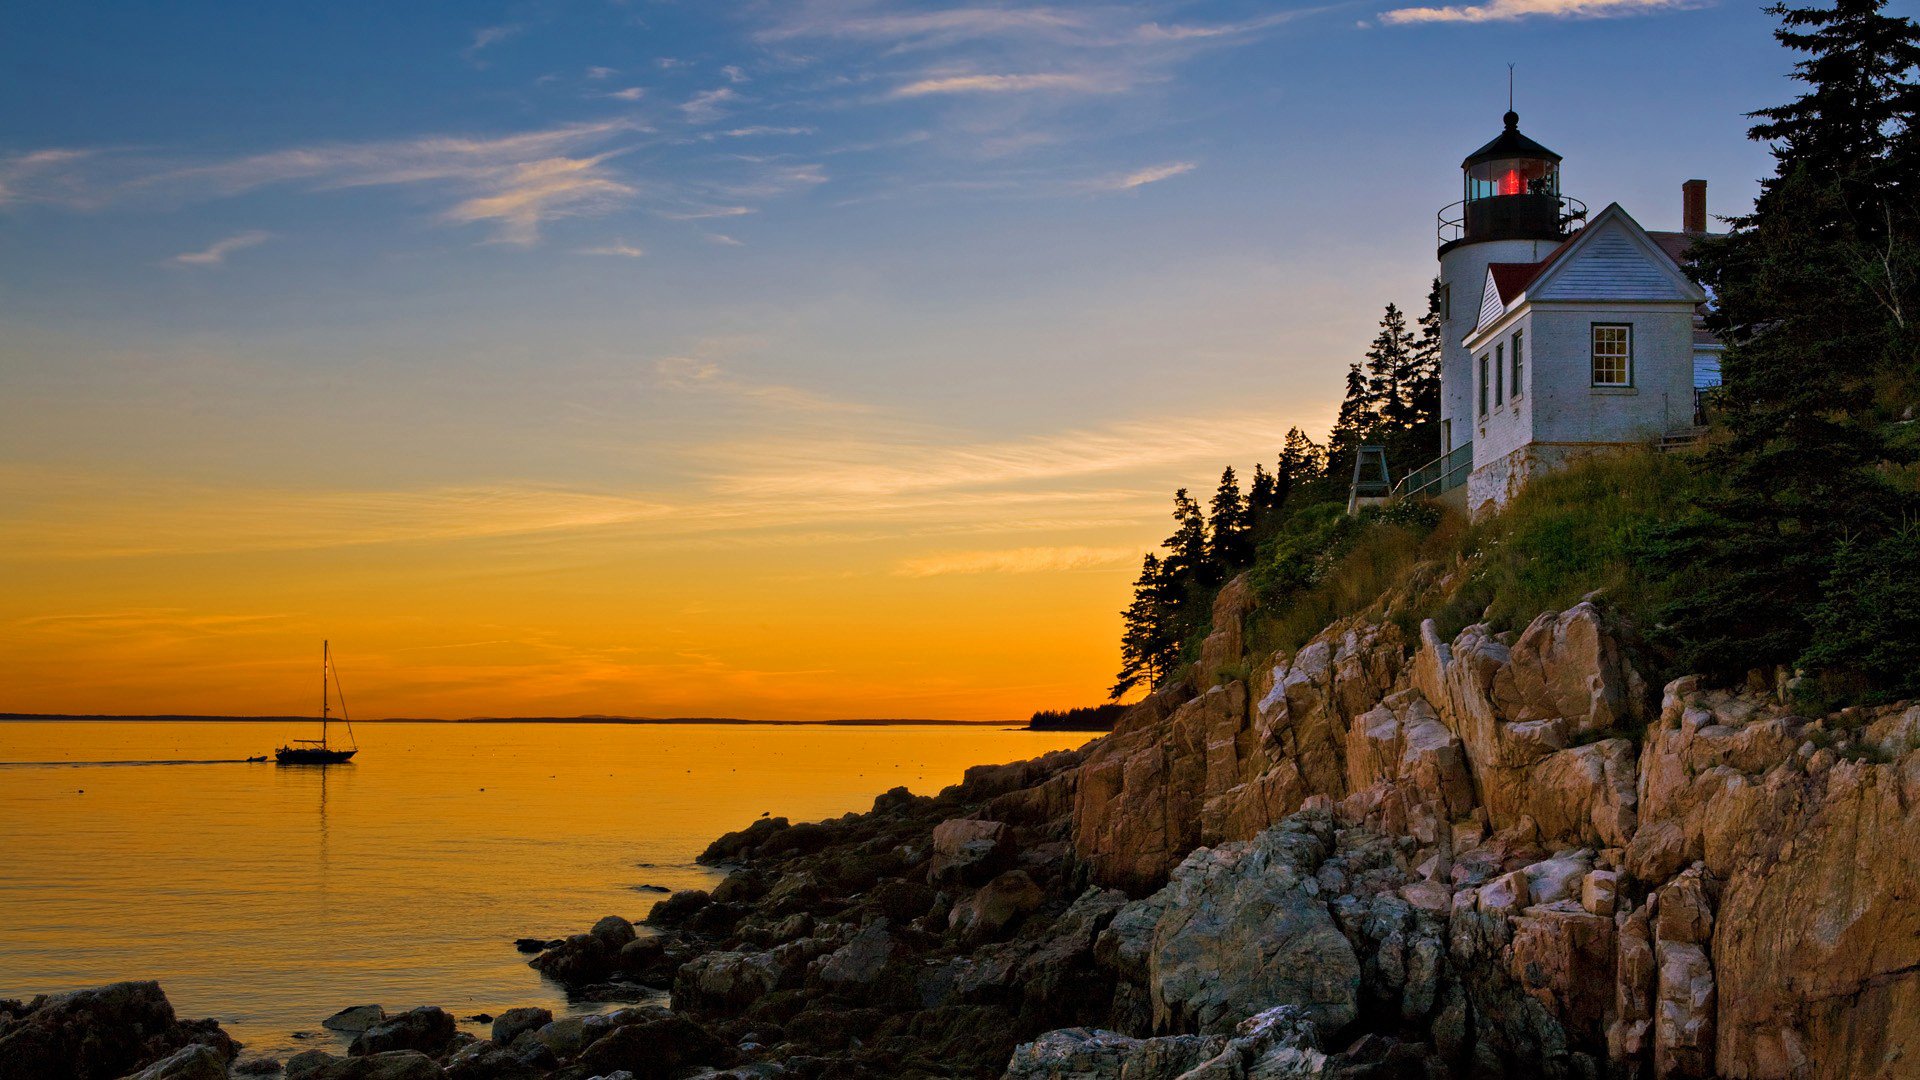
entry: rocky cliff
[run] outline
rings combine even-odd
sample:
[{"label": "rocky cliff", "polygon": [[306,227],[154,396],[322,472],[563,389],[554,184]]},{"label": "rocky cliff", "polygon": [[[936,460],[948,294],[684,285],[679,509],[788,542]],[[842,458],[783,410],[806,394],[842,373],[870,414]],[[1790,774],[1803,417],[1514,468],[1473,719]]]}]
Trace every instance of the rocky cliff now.
[{"label": "rocky cliff", "polygon": [[[514,1009],[478,1040],[424,1009],[385,1019],[340,1060],[315,1051],[287,1064],[288,1077],[994,1077],[1022,1080],[1271,1080],[1295,1077],[1914,1077],[1920,1066],[1920,705],[1798,716],[1767,684],[1715,690],[1690,677],[1651,688],[1598,598],[1538,618],[1518,633],[1471,625],[1447,641],[1427,622],[1412,640],[1376,610],[1331,627],[1296,651],[1249,656],[1250,589],[1236,581],[1223,590],[1194,673],[1132,707],[1106,738],[1034,761],[980,768],[936,797],[887,792],[870,812],[814,824],[765,819],[715,842],[702,858],[733,871],[716,889],[662,899],[640,929],[615,916],[541,951],[532,966],[590,999],[670,992],[673,1011],[642,1005],[583,1020]],[[0,1045],[50,1045],[58,1008],[0,1004]]]}]

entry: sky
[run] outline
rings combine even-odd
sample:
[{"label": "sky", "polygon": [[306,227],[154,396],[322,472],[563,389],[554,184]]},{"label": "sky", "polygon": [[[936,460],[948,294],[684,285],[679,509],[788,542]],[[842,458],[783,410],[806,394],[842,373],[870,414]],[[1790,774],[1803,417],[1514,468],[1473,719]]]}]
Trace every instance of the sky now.
[{"label": "sky", "polygon": [[1290,425],[1321,435],[1387,301],[1417,308],[1435,271],[1434,212],[1459,196],[1459,159],[1499,131],[1512,62],[1522,130],[1564,155],[1563,187],[1596,209],[1618,200],[1648,228],[1678,228],[1682,180],[1708,178],[1711,213],[1740,213],[1769,163],[1741,114],[1790,97],[1789,66],[1757,4],[1683,0],[1477,0],[1456,6],[1168,0],[1047,4],[682,0],[273,4],[16,2],[0,21],[0,711],[279,714],[312,712],[320,640],[331,639],[354,714],[1006,718],[1102,700],[1117,663],[1118,616],[1141,556],[1167,534],[1172,489],[1211,490],[1223,466],[1270,462]]}]

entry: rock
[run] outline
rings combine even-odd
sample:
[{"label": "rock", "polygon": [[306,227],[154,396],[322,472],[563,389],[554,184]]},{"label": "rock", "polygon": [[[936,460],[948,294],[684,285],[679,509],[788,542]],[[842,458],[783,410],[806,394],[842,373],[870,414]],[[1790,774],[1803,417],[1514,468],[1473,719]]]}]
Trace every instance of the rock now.
[{"label": "rock", "polygon": [[445,1080],[446,1073],[426,1055],[413,1051],[394,1051],[342,1059],[324,1055],[325,1060],[316,1062],[297,1074],[293,1072],[293,1061],[289,1062],[287,1080]]},{"label": "rock", "polygon": [[1588,913],[1611,918],[1614,914],[1618,902],[1619,876],[1616,870],[1594,870],[1585,875],[1581,882],[1580,899],[1583,907]]},{"label": "rock", "polygon": [[[562,1017],[535,1029],[530,1038],[558,1058],[565,1059],[574,1057],[584,1048],[589,1040],[589,1034],[586,1017]],[[525,1037],[516,1042],[526,1042]]]},{"label": "rock", "polygon": [[1223,1037],[1189,1035],[1140,1040],[1109,1031],[1084,1028],[1070,1028],[1050,1032],[1016,1048],[1004,1074],[1004,1080],[1167,1080],[1173,1080],[1218,1054],[1227,1042]]},{"label": "rock", "polygon": [[619,916],[609,915],[597,921],[588,932],[603,949],[610,953],[616,953],[625,945],[634,940],[637,936],[632,924]]},{"label": "rock", "polygon": [[1527,876],[1531,904],[1543,905],[1580,897],[1584,881],[1591,868],[1591,857],[1589,853],[1559,855],[1530,865],[1521,871]]},{"label": "rock", "polygon": [[571,986],[603,980],[611,972],[615,960],[592,934],[574,934],[529,961],[529,965],[555,981]]},{"label": "rock", "polygon": [[550,939],[522,937],[515,940],[515,947],[520,953],[533,954],[543,951],[550,946]]},{"label": "rock", "polygon": [[895,948],[886,919],[876,919],[861,930],[849,941],[825,957],[818,966],[817,976],[821,983],[831,988],[849,988],[871,985],[894,955]]},{"label": "rock", "polygon": [[447,1058],[444,1068],[449,1080],[547,1080],[550,1066],[558,1062],[535,1045],[526,1049],[509,1048],[490,1041],[483,1040],[462,1048]]},{"label": "rock", "polygon": [[634,886],[635,891],[667,894],[673,891],[666,886],[650,883],[645,883]]},{"label": "rock", "polygon": [[675,975],[672,1000],[676,1010],[706,1010],[742,1009],[779,987],[783,967],[772,953],[723,951],[703,954],[682,966]]},{"label": "rock", "polygon": [[655,903],[646,920],[650,924],[661,926],[674,926],[682,924],[711,902],[710,894],[703,890],[680,890],[672,894],[666,899]]},{"label": "rock", "polygon": [[728,1048],[691,1020],[663,1009],[645,1008],[633,1011],[633,1016],[590,1044],[579,1056],[575,1066],[603,1074],[622,1069],[630,1071],[637,1080],[667,1080],[687,1066],[720,1060],[727,1054]]},{"label": "rock", "polygon": [[424,1006],[393,1016],[365,1030],[353,1040],[349,1048],[349,1055],[357,1057],[401,1051],[416,1051],[429,1054],[441,1053],[455,1034],[455,1019],[449,1014],[436,1006]]},{"label": "rock", "polygon": [[1660,942],[1657,946],[1659,988],[1656,1004],[1654,1055],[1656,1076],[1693,1078],[1714,1076],[1715,1022],[1715,984],[1712,967],[1703,948],[1698,944]]},{"label": "rock", "polygon": [[322,1027],[334,1031],[357,1034],[384,1021],[387,1017],[381,1005],[376,1004],[347,1007],[337,1012],[322,1022]]},{"label": "rock", "polygon": [[324,1051],[315,1049],[301,1052],[290,1057],[284,1065],[284,1080],[299,1080],[325,1064],[338,1060],[335,1056]]},{"label": "rock", "polygon": [[511,1046],[522,1033],[535,1030],[551,1022],[554,1017],[549,1009],[537,1007],[518,1007],[508,1009],[493,1021],[491,1029],[491,1040],[502,1046]]},{"label": "rock", "polygon": [[1163,891],[1143,903],[1158,912],[1146,952],[1154,1030],[1223,1033],[1276,1002],[1298,1005],[1320,1030],[1339,1031],[1356,1017],[1360,971],[1358,957],[1321,900],[1311,875],[1332,848],[1332,822],[1324,811],[1304,811],[1252,840],[1199,850],[1182,862]]},{"label": "rock", "polygon": [[952,819],[935,826],[932,835],[933,858],[929,868],[929,882],[936,887],[969,884],[987,880],[1004,868],[1013,851],[1012,830],[1003,822],[972,819]]},{"label": "rock", "polygon": [[182,1048],[165,1058],[129,1075],[128,1080],[228,1080],[227,1058],[212,1047],[202,1044],[193,1044]]},{"label": "rock", "polygon": [[232,1067],[232,1071],[235,1075],[248,1076],[258,1075],[265,1076],[277,1076],[282,1073],[283,1065],[278,1059],[267,1057],[259,1057],[237,1062]]},{"label": "rock", "polygon": [[967,943],[976,945],[1000,938],[1023,917],[1039,908],[1046,895],[1025,871],[1013,870],[999,876],[951,909],[949,926]]},{"label": "rock", "polygon": [[759,847],[778,834],[790,828],[789,820],[781,816],[756,820],[745,829],[725,834],[711,843],[698,858],[699,863],[707,864],[726,862],[738,859]]},{"label": "rock", "polygon": [[1478,909],[1482,914],[1513,915],[1532,903],[1531,881],[1523,871],[1515,871],[1499,878],[1482,887],[1478,894]]},{"label": "rock", "polygon": [[151,1065],[196,1042],[208,1045],[226,1062],[237,1054],[237,1045],[212,1021],[179,1021],[157,982],[120,982],[96,988],[37,998],[24,1005],[13,1001],[0,1010],[0,1080],[108,1080]]},{"label": "rock", "polygon": [[1614,1009],[1607,1036],[1608,1054],[1611,1061],[1642,1067],[1649,1065],[1658,971],[1653,950],[1650,910],[1643,906],[1620,921],[1617,949]]}]

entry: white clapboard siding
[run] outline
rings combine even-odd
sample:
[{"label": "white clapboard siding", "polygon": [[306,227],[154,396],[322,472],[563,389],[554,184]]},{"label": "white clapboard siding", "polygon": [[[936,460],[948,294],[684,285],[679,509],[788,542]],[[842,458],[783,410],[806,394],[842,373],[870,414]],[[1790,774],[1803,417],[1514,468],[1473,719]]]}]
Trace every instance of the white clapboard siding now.
[{"label": "white clapboard siding", "polygon": [[1625,230],[1612,224],[1599,234],[1586,239],[1565,263],[1544,276],[1549,278],[1530,291],[1536,300],[1672,300],[1685,298],[1681,288]]},{"label": "white clapboard siding", "polygon": [[1491,267],[1486,275],[1481,306],[1476,329],[1483,328],[1495,321],[1502,315],[1505,306],[1500,297],[1499,292]]}]

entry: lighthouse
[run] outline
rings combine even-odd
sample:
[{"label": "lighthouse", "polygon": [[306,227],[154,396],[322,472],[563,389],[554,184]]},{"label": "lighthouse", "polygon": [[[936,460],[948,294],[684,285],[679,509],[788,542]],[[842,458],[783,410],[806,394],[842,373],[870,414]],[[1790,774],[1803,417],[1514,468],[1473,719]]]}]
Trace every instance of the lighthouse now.
[{"label": "lighthouse", "polygon": [[1561,189],[1560,156],[1520,132],[1518,115],[1509,110],[1501,133],[1462,161],[1463,198],[1439,212],[1442,342],[1439,458],[1406,474],[1394,490],[1402,497],[1431,497],[1477,516],[1509,500],[1531,478],[1587,455],[1639,445],[1679,446],[1698,438],[1705,401],[1718,381],[1719,344],[1700,319],[1709,298],[1684,270],[1690,247],[1706,233],[1705,182],[1691,179],[1683,185],[1682,230],[1650,233],[1616,202],[1593,214]]},{"label": "lighthouse", "polygon": [[1480,321],[1483,284],[1491,264],[1536,264],[1562,244],[1587,214],[1585,205],[1561,192],[1561,156],[1520,132],[1516,111],[1504,113],[1504,131],[1462,161],[1463,199],[1440,210],[1438,231],[1444,341],[1442,351],[1441,453],[1446,454],[1473,440],[1473,359],[1463,341]]}]

